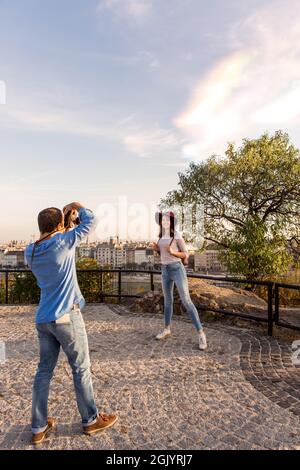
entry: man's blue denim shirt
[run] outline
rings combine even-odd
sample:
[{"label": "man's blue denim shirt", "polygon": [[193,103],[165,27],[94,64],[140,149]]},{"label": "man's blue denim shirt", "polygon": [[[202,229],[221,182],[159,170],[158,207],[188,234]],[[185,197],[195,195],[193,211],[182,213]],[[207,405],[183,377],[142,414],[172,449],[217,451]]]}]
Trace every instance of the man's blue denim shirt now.
[{"label": "man's blue denim shirt", "polygon": [[64,233],[58,233],[36,245],[32,267],[31,264],[31,256],[34,244],[32,243],[27,246],[25,250],[25,262],[31,269],[37,280],[38,285],[41,290],[41,296],[35,319],[36,323],[47,323],[55,320],[70,310],[73,304],[77,302],[82,310],[85,305],[85,300],[80,290],[77,279],[75,260],[75,249],[79,242],[84,238],[95,228],[97,221],[96,217],[91,210],[84,208],[80,208],[78,212],[80,223],[76,228]]}]

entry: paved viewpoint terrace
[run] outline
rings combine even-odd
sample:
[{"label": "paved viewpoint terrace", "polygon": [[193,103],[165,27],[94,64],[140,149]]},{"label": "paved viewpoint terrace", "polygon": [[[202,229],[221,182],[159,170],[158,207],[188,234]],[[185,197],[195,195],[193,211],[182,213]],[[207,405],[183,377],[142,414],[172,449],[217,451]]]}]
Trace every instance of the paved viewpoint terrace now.
[{"label": "paved viewpoint terrace", "polygon": [[[153,338],[162,326],[162,315],[147,314],[140,315],[127,312],[125,307],[115,305],[91,304],[83,312],[89,338],[95,394],[99,409],[106,412],[116,410],[119,414],[119,420],[115,427],[91,437],[81,434],[80,418],[74,396],[71,373],[65,355],[61,353],[50,391],[49,414],[56,416],[58,421],[57,430],[43,443],[42,449],[282,449],[300,449],[300,368],[292,364],[290,345],[280,343],[274,338],[260,336],[249,330],[217,324],[208,324],[206,329],[210,348],[202,353],[198,348],[197,338],[191,323],[178,318],[174,319],[172,337],[160,343]],[[35,306],[1,306],[0,311],[0,338],[6,342],[7,361],[0,366],[0,449],[31,449],[30,440],[31,389],[34,374],[38,361],[38,346],[34,325]]]}]

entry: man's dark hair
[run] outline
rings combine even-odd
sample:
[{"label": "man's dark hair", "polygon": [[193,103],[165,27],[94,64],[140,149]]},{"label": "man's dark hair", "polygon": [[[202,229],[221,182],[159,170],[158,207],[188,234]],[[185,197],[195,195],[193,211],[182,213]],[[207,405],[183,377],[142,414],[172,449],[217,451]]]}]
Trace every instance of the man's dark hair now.
[{"label": "man's dark hair", "polygon": [[54,231],[58,225],[62,222],[63,216],[63,212],[59,209],[54,207],[50,207],[43,210],[38,214],[38,223],[39,229],[41,233],[48,233]]}]

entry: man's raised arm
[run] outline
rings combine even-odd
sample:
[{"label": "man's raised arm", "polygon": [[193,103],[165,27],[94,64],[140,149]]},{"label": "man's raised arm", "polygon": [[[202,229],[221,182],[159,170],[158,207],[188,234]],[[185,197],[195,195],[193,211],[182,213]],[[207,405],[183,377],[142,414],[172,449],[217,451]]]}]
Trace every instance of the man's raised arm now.
[{"label": "man's raised arm", "polygon": [[64,207],[63,211],[65,215],[71,210],[76,210],[78,213],[80,224],[76,228],[69,231],[64,234],[64,238],[70,248],[79,243],[83,239],[88,236],[91,231],[95,228],[97,223],[97,219],[93,212],[89,209],[84,206],[80,203],[76,202],[73,202]]}]

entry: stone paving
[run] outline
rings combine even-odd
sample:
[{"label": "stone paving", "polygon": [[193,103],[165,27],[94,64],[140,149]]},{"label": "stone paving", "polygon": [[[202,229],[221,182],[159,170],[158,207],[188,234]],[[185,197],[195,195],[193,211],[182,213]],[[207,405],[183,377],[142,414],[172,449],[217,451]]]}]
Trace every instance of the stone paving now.
[{"label": "stone paving", "polygon": [[[259,336],[250,330],[229,326],[208,324],[206,329],[210,348],[203,352],[198,349],[197,336],[190,322],[176,317],[173,322],[172,337],[162,342],[156,341],[153,336],[162,328],[162,315],[129,313],[123,306],[91,304],[83,312],[89,338],[95,396],[100,410],[107,412],[114,411],[119,412],[119,420],[113,428],[91,437],[81,434],[80,418],[74,396],[71,373],[65,355],[61,353],[51,386],[48,412],[58,418],[58,427],[40,449],[179,449],[300,449],[300,368],[291,364],[291,347],[268,337]],[[35,306],[2,306],[0,310],[0,340],[6,341],[7,359],[0,367],[0,449],[32,449],[30,442],[31,386],[38,361],[38,346],[34,325]]]}]

